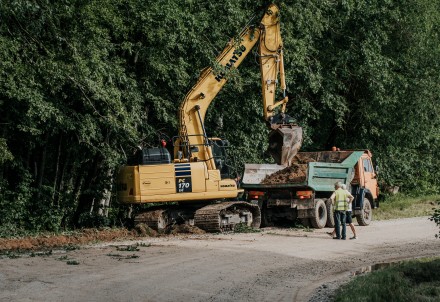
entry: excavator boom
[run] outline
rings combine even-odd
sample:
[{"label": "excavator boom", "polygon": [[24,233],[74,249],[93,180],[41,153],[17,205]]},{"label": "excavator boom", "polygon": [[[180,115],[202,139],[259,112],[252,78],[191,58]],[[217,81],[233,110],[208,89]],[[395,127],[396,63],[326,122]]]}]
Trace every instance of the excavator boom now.
[{"label": "excavator boom", "polygon": [[[183,158],[190,161],[195,159],[207,161],[208,170],[215,170],[216,166],[213,159],[211,147],[204,126],[204,120],[206,112],[210,104],[226,82],[230,72],[238,67],[258,41],[258,50],[261,76],[263,103],[263,115],[270,129],[269,138],[269,152],[278,164],[289,165],[292,159],[299,150],[302,140],[302,128],[297,125],[292,118],[285,113],[288,98],[286,94],[286,86],[284,74],[283,47],[280,31],[280,14],[277,5],[271,4],[264,11],[260,23],[256,25],[251,24],[245,27],[238,37],[230,41],[216,60],[217,68],[207,68],[203,70],[197,82],[187,94],[180,107],[179,112],[180,121],[179,138],[174,157],[177,158],[180,151]],[[276,101],[276,89],[279,82],[283,97],[280,101]]]},{"label": "excavator boom", "polygon": [[[292,160],[299,150],[302,142],[302,128],[297,125],[293,118],[292,118],[285,113],[288,100],[286,93],[286,85],[284,67],[283,46],[280,28],[280,15],[278,7],[273,4],[267,8],[264,16],[261,21],[262,29],[260,36],[260,41],[258,50],[260,63],[263,100],[264,106],[264,117],[270,127],[268,152],[273,158],[277,164],[286,166],[291,164]],[[280,79],[280,87],[283,97],[280,101],[276,101],[276,87],[278,83],[278,76]]]}]

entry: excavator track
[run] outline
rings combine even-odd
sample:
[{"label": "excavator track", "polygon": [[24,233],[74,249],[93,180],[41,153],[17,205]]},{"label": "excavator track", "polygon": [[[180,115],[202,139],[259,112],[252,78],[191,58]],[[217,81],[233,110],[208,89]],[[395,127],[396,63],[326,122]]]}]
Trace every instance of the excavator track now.
[{"label": "excavator track", "polygon": [[209,205],[199,209],[195,212],[194,219],[194,225],[208,232],[219,232],[232,231],[236,224],[243,223],[253,228],[259,228],[261,223],[261,215],[259,206],[244,202],[224,202],[217,204]]}]

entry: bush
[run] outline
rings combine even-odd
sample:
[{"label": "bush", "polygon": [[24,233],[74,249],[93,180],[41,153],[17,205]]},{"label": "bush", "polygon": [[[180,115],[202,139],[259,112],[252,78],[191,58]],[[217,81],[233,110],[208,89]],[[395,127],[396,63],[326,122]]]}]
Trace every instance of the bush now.
[{"label": "bush", "polygon": [[[440,228],[440,200],[438,203],[439,207],[435,208],[433,208],[434,211],[432,215],[429,219],[432,221],[434,221],[439,228]],[[435,236],[436,238],[440,238],[440,229],[439,230],[439,234],[436,234]]]}]

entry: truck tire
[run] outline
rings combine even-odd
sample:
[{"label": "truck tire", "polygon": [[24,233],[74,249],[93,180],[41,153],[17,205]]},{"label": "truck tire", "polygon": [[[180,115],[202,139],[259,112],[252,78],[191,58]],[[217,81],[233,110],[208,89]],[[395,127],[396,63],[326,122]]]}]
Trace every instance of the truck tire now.
[{"label": "truck tire", "polygon": [[320,199],[317,199],[316,202],[314,210],[315,217],[311,217],[310,219],[311,223],[314,228],[320,229],[325,227],[327,222],[327,211],[326,206],[324,200]]},{"label": "truck tire", "polygon": [[326,206],[327,214],[327,218],[326,227],[334,228],[335,226],[334,217],[334,213],[332,201],[329,199],[325,202]]},{"label": "truck tire", "polygon": [[268,218],[267,209],[261,209],[261,223],[260,228],[266,227],[270,226],[269,220]]},{"label": "truck tire", "polygon": [[369,225],[372,220],[372,208],[370,199],[367,197],[365,197],[361,214],[357,215],[356,217],[357,221],[360,226],[365,226]]}]

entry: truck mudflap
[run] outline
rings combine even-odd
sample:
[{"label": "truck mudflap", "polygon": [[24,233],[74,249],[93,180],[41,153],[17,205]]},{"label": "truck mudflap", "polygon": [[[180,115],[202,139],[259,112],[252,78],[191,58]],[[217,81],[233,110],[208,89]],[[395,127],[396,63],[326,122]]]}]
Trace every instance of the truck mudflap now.
[{"label": "truck mudflap", "polygon": [[194,219],[194,225],[208,232],[216,232],[233,231],[236,225],[243,224],[253,228],[259,228],[261,223],[261,214],[258,205],[251,204],[246,202],[225,202],[217,204],[209,205],[199,209],[195,212]]}]

